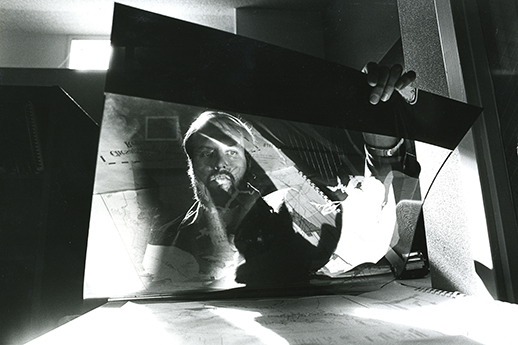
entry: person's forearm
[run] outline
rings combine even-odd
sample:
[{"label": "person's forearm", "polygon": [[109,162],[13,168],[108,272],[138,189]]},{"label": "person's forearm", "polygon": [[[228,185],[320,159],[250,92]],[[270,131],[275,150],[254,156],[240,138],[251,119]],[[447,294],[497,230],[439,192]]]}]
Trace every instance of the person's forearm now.
[{"label": "person's forearm", "polygon": [[398,138],[391,136],[382,135],[369,133],[363,133],[364,140],[366,145],[372,147],[382,149],[388,149],[392,148],[398,144],[399,138]]}]

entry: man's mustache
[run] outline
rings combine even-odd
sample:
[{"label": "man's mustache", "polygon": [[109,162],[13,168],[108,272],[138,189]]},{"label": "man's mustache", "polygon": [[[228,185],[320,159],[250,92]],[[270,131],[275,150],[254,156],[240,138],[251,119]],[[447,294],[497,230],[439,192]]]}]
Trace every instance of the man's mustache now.
[{"label": "man's mustache", "polygon": [[223,169],[225,170],[220,170],[216,171],[210,175],[208,176],[207,183],[209,183],[218,179],[218,177],[222,176],[226,176],[231,182],[233,184],[235,183],[235,179],[232,173],[228,170],[227,170]]}]

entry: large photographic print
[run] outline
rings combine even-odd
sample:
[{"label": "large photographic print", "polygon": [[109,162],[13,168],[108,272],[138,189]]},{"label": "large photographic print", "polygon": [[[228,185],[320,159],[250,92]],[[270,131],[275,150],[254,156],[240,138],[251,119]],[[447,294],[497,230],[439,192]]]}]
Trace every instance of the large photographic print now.
[{"label": "large photographic print", "polygon": [[[361,72],[333,63],[257,41],[123,6],[116,5],[112,38],[114,52],[106,82],[106,101],[101,129],[85,278],[85,297],[173,296],[190,291],[224,290],[239,287],[280,290],[345,282],[348,278],[378,273],[393,279],[403,272],[410,258],[421,269],[424,264],[425,248],[411,253],[425,195],[433,180],[422,184],[414,144],[417,140],[442,147],[446,157],[462,138],[478,114],[478,109],[424,92],[414,93],[412,101],[394,93],[390,100],[374,106],[369,101],[370,88]],[[368,144],[373,135],[390,138],[391,146],[380,150]],[[427,167],[427,176],[435,176],[439,167]],[[458,115],[458,121],[450,122],[451,113]]]},{"label": "large photographic print", "polygon": [[[419,169],[409,144],[401,148],[402,154],[383,161],[366,155],[362,133],[343,129],[242,114],[112,94],[108,94],[102,127],[94,200],[92,231],[111,228],[113,233],[120,236],[127,271],[134,270],[134,284],[119,286],[128,293],[165,293],[188,289],[227,288],[242,286],[271,287],[307,283],[312,276],[338,277],[365,263],[377,264],[398,242],[403,232],[413,234],[421,204],[417,180]],[[100,245],[90,238],[91,264],[97,266],[96,272],[104,271],[108,261],[92,250]],[[406,224],[397,224],[397,203],[400,213],[404,211]],[[99,242],[110,242],[100,234]]]}]

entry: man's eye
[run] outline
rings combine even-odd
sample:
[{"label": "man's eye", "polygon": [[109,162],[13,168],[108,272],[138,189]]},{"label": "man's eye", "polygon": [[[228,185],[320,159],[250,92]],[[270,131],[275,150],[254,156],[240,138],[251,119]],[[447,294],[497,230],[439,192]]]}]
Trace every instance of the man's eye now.
[{"label": "man's eye", "polygon": [[205,150],[201,151],[197,154],[201,157],[207,157],[211,155],[213,151],[214,150]]},{"label": "man's eye", "polygon": [[235,156],[238,155],[238,151],[230,150],[229,151],[228,149],[227,154],[231,156]]}]

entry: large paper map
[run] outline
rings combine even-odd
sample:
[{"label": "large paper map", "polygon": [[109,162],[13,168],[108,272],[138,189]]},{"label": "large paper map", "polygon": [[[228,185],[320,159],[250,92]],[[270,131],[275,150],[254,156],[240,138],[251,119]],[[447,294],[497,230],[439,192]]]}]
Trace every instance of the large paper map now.
[{"label": "large paper map", "polygon": [[257,299],[184,302],[157,300],[121,302],[113,301],[33,341],[29,345],[90,344],[138,344],[142,343],[196,345],[208,344],[235,345],[266,345],[400,344],[479,344],[498,345],[515,343],[513,323],[518,313],[516,305],[420,287],[413,287],[394,282],[377,291],[357,296],[319,296],[296,298]]}]

